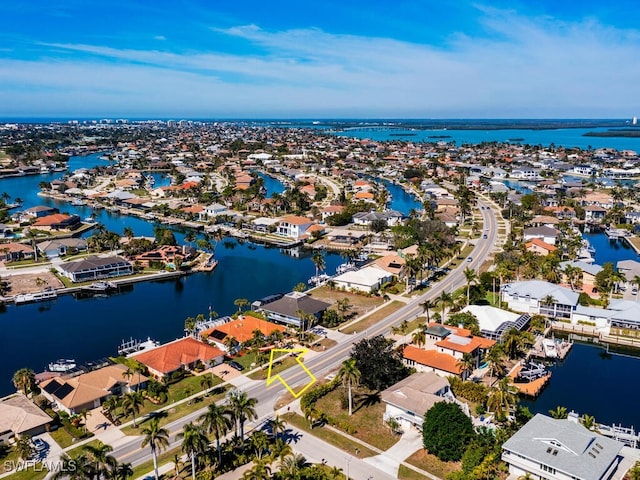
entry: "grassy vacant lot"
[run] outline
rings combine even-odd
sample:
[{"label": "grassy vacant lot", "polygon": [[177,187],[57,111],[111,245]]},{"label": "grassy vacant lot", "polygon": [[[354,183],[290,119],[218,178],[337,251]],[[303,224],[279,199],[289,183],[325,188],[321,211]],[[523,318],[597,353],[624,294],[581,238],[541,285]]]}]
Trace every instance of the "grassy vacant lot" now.
[{"label": "grassy vacant lot", "polygon": [[338,290],[331,290],[327,285],[313,289],[308,292],[312,297],[335,305],[336,302],[345,298],[345,297],[349,299],[349,303],[353,306],[349,313],[355,318],[362,315],[383,303],[383,299],[379,297],[369,297],[363,294],[359,294]]},{"label": "grassy vacant lot", "polygon": [[433,455],[429,454],[423,448],[406,459],[405,462],[415,466],[432,474],[440,478],[445,478],[450,473],[460,469],[461,467],[459,462],[443,462]]},{"label": "grassy vacant lot", "polygon": [[[176,388],[176,393],[171,394],[171,388],[170,386],[169,400],[165,403],[161,405],[156,405],[146,400],[141,411],[136,417],[137,429],[130,425],[121,429],[127,435],[139,435],[141,425],[148,421],[150,417],[141,418],[145,415],[164,407],[168,407],[175,401],[185,398],[202,390],[199,383],[201,377],[188,377],[188,379],[197,378],[197,387],[193,389],[189,395],[185,394],[188,390],[190,384],[193,384],[193,380]],[[207,397],[201,397],[190,404],[186,402],[175,405],[168,409],[158,416],[160,425],[162,426],[208,405],[224,397],[226,391],[223,391]],[[219,378],[214,376],[214,386],[222,382]],[[179,382],[171,387],[179,385],[183,382]],[[129,416],[125,421],[132,420]]]},{"label": "grassy vacant lot", "polygon": [[421,474],[401,464],[398,471],[398,480],[429,480],[428,478]]},{"label": "grassy vacant lot", "polygon": [[303,431],[311,434],[355,456],[356,447],[359,451],[358,457],[363,458],[377,455],[377,452],[367,448],[362,445],[351,440],[347,437],[339,433],[324,427],[317,427],[311,430],[308,423],[303,417],[294,413],[287,413],[282,416],[282,419],[296,428]]},{"label": "grassy vacant lot", "polygon": [[352,390],[353,400],[353,415],[349,417],[347,408],[342,408],[342,397],[346,398],[347,393],[344,388],[339,387],[316,402],[316,408],[320,411],[325,413],[340,424],[344,423],[352,426],[357,430],[351,435],[382,450],[387,450],[399,440],[400,436],[392,432],[383,422],[383,416],[385,408],[377,392],[372,392],[362,388]]},{"label": "grassy vacant lot", "polygon": [[384,318],[390,315],[402,307],[404,303],[394,300],[388,305],[373,313],[362,320],[352,324],[350,326],[340,329],[340,331],[346,334],[350,334],[357,331],[361,331],[373,326]]}]

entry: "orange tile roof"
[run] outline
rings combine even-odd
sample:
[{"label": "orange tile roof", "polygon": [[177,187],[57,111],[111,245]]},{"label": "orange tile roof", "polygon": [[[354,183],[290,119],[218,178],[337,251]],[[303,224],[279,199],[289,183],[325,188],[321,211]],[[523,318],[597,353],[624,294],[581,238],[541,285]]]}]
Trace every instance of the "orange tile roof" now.
[{"label": "orange tile roof", "polygon": [[263,335],[267,336],[275,331],[286,332],[286,327],[264,320],[246,314],[243,318],[239,318],[230,322],[206,330],[201,334],[209,336],[216,330],[230,336],[234,337],[237,341],[242,343],[253,338],[253,332],[257,329],[261,331]]},{"label": "orange tile roof", "polygon": [[297,216],[286,216],[288,217],[283,217],[280,221],[284,223],[288,223],[294,225],[304,225],[308,223],[313,223],[313,221],[307,217]]},{"label": "orange tile roof", "polygon": [[422,365],[458,375],[463,371],[457,364],[457,360],[453,356],[446,354],[437,352],[436,350],[425,350],[410,346],[404,348],[403,356],[405,359],[414,361]]},{"label": "orange tile roof", "polygon": [[528,249],[530,246],[535,245],[548,251],[548,252],[552,252],[557,250],[557,247],[547,243],[540,239],[536,238],[535,238],[525,244],[525,247]]},{"label": "orange tile roof", "polygon": [[61,214],[54,214],[41,217],[34,222],[33,226],[50,226],[59,224],[71,218],[69,215]]},{"label": "orange tile roof", "polygon": [[372,199],[374,198],[374,194],[370,192],[363,191],[355,193],[355,198],[358,199]]},{"label": "orange tile roof", "polygon": [[198,360],[205,363],[225,354],[220,349],[190,337],[186,337],[156,348],[141,353],[132,357],[136,360],[146,365],[151,369],[166,374],[174,371],[184,365],[190,364]]},{"label": "orange tile roof", "polygon": [[468,339],[468,343],[460,343],[450,340],[451,336],[449,336],[435,343],[436,346],[457,352],[466,353],[471,353],[477,349],[482,348],[490,348],[495,342],[495,341],[479,337],[472,336],[463,338]]}]

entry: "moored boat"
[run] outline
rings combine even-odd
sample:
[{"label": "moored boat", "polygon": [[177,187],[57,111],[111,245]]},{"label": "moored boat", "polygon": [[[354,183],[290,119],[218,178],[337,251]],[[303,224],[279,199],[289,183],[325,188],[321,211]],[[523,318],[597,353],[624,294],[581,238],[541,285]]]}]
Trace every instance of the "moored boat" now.
[{"label": "moored boat", "polygon": [[59,359],[54,362],[48,363],[48,370],[51,372],[65,372],[69,371],[77,367],[75,360],[71,359]]},{"label": "moored boat", "polygon": [[57,298],[57,292],[52,289],[48,289],[40,292],[29,293],[23,294],[19,294],[14,296],[14,303],[17,304],[35,302],[53,299]]}]

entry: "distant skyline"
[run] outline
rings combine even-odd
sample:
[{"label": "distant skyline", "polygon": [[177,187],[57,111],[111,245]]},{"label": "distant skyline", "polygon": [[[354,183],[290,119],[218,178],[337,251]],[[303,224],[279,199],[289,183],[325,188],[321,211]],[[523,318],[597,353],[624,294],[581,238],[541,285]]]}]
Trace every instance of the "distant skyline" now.
[{"label": "distant skyline", "polygon": [[138,1],[35,0],[28,2],[1,2],[0,11],[3,27],[0,33],[0,118],[15,117],[346,118],[628,118],[639,116],[640,34],[637,25],[640,9],[636,0],[563,2],[545,0],[537,2],[444,0],[436,1],[326,0],[322,2],[274,2]]}]

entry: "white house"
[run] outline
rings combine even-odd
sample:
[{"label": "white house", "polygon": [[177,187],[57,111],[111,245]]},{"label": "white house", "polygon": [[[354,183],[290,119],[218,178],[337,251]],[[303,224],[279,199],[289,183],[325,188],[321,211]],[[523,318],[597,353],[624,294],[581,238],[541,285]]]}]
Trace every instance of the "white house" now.
[{"label": "white house", "polygon": [[608,480],[613,476],[623,458],[622,452],[623,444],[587,429],[578,422],[576,417],[572,416],[567,419],[554,419],[538,414],[503,444],[502,459],[509,467],[509,472],[514,478],[528,475],[537,480]]},{"label": "white house", "polygon": [[217,203],[215,203],[204,207],[202,211],[198,213],[199,220],[206,221],[210,218],[225,214],[228,212],[227,207]]},{"label": "white house", "polygon": [[527,242],[533,239],[539,239],[550,245],[555,245],[557,238],[560,232],[554,228],[543,226],[539,227],[534,227],[528,228],[524,230],[524,241]]},{"label": "white house", "polygon": [[298,239],[303,236],[309,227],[314,224],[314,221],[306,217],[298,216],[288,216],[280,219],[276,232],[277,234],[294,239]]},{"label": "white house", "polygon": [[[549,282],[534,280],[518,282],[505,285],[502,289],[501,293],[502,301],[507,303],[509,309],[518,312],[533,314],[540,314],[555,318],[560,318],[571,319],[573,311],[575,310],[578,303],[579,294],[571,290]],[[548,305],[544,303],[547,298],[554,301]]]},{"label": "white house", "polygon": [[469,305],[460,311],[473,314],[478,320],[480,330],[483,337],[499,341],[501,341],[504,333],[512,328],[522,330],[529,322],[531,318],[528,313],[520,314],[510,312],[488,305]]},{"label": "white house", "polygon": [[354,289],[366,293],[370,293],[379,289],[381,285],[393,279],[393,274],[379,268],[371,266],[367,266],[358,270],[350,271],[344,273],[333,278],[337,288],[344,288],[348,290]]}]

